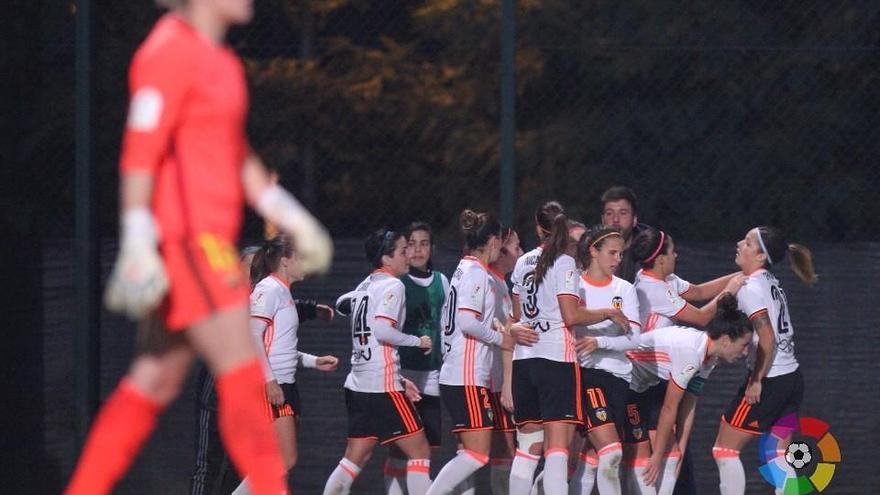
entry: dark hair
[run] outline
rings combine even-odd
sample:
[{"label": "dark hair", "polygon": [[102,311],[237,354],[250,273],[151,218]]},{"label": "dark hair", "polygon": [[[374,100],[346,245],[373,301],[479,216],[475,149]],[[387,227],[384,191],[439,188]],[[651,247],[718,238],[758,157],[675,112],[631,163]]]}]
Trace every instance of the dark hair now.
[{"label": "dark hair", "polygon": [[569,234],[569,221],[564,213],[560,213],[554,218],[551,230],[544,242],[544,246],[535,269],[535,287],[539,286],[548,271],[559,257],[567,250],[570,241]]},{"label": "dark hair", "polygon": [[434,240],[433,231],[431,227],[427,222],[421,221],[414,221],[406,228],[405,236],[409,239],[414,232],[419,231],[424,231],[428,233],[429,238],[432,245],[434,244]]},{"label": "dark hair", "polygon": [[577,260],[582,269],[586,269],[589,265],[591,259],[590,248],[593,247],[600,250],[609,237],[617,237],[622,239],[622,234],[619,228],[600,224],[592,227],[584,233],[578,241],[577,252]]},{"label": "dark hair", "polygon": [[634,259],[644,268],[653,268],[655,261],[658,256],[667,252],[671,241],[671,237],[660,230],[647,226],[641,229],[632,241],[630,248],[632,251]]},{"label": "dark hair", "polygon": [[738,305],[736,297],[729,293],[725,293],[718,300],[715,314],[711,320],[705,328],[706,332],[712,340],[716,340],[723,335],[727,335],[732,340],[736,340],[753,331],[753,327],[747,315],[738,309]]},{"label": "dark hair", "polygon": [[541,230],[543,234],[540,240],[543,241],[550,235],[556,216],[564,213],[564,207],[557,201],[551,200],[543,203],[538,207],[535,213],[535,220],[536,224]]},{"label": "dark hair", "polygon": [[609,188],[602,194],[601,201],[604,209],[605,205],[609,202],[621,200],[627,200],[631,205],[633,214],[637,214],[638,211],[637,206],[637,198],[634,192],[629,187],[623,186],[614,186]]},{"label": "dark hair", "polygon": [[254,255],[251,265],[250,277],[252,287],[260,281],[278,269],[282,257],[291,257],[294,253],[292,239],[286,235],[279,235],[263,243]]},{"label": "dark hair", "polygon": [[806,246],[799,244],[789,244],[780,230],[773,227],[761,226],[757,228],[759,239],[759,247],[763,253],[765,247],[768,258],[764,266],[769,269],[781,262],[789,255],[790,266],[792,270],[803,283],[813,285],[819,280],[814,270],[811,251]]},{"label": "dark hair", "polygon": [[383,228],[371,233],[365,240],[364,246],[366,258],[374,268],[382,268],[382,256],[390,256],[394,253],[396,241],[404,236],[403,232]]},{"label": "dark hair", "polygon": [[459,224],[465,240],[465,250],[470,252],[486,245],[492,236],[501,237],[501,225],[499,221],[489,213],[477,212],[466,208],[460,215]]},{"label": "dark hair", "polygon": [[[432,228],[427,222],[421,221],[414,221],[407,227],[405,235],[407,241],[410,241],[413,233],[417,231],[423,231],[428,234],[430,245],[434,246],[434,236]],[[432,257],[428,259],[427,264],[428,271],[433,270],[433,250],[432,253]]]}]

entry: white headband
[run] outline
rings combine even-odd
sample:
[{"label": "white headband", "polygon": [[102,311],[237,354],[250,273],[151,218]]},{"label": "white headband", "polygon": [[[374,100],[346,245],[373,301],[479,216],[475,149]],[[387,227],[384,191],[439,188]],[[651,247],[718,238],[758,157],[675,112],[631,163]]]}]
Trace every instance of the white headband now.
[{"label": "white headband", "polygon": [[755,229],[760,246],[762,250],[767,256],[768,263],[773,266],[773,262],[770,254],[766,247],[761,235],[760,228],[755,228]]}]

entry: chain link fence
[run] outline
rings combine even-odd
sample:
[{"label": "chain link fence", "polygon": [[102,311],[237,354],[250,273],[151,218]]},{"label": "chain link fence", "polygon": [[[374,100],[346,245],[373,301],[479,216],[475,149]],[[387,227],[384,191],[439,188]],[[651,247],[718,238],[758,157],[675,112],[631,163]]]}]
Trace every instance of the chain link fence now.
[{"label": "chain link fence", "polygon": [[878,94],[874,89],[878,56],[877,6],[860,2],[755,2],[668,4],[664,3],[539,1],[522,2],[518,22],[519,97],[517,102],[519,205],[529,205],[535,197],[554,197],[598,211],[597,199],[605,187],[615,184],[629,184],[640,197],[641,220],[667,227],[684,239],[727,240],[757,223],[775,224],[788,230],[792,238],[812,240],[877,240],[880,228],[873,219],[878,205],[870,199],[879,183],[870,166],[877,155]]},{"label": "chain link fence", "polygon": [[[846,242],[827,251],[825,273],[845,273],[854,285],[872,286],[844,261],[854,253],[864,265],[877,265],[872,242],[880,241],[880,205],[871,199],[880,183],[871,165],[878,154],[878,70],[880,5],[850,1],[669,3],[553,0],[518,0],[516,27],[515,223],[521,233],[531,232],[532,212],[539,200],[557,198],[588,225],[599,220],[601,191],[614,184],[630,185],[639,196],[640,220],[670,230],[677,239],[703,242],[691,254],[704,257],[757,223],[779,224],[794,239],[810,243]],[[432,223],[454,262],[457,215],[465,206],[497,212],[500,204],[500,73],[501,0],[257,0],[255,21],[230,33],[230,43],[243,58],[250,87],[249,137],[257,152],[340,239],[359,238],[382,225],[399,226],[418,218]],[[5,297],[7,313],[41,332],[15,338],[9,350],[30,358],[28,371],[8,377],[48,391],[33,407],[47,412],[43,421],[18,418],[22,441],[42,432],[45,452],[17,457],[24,463],[56,466],[38,485],[57,493],[75,455],[67,406],[71,400],[71,278],[69,257],[74,229],[74,26],[77,2],[16,2],[18,15],[10,22],[10,111],[22,138],[11,132],[0,137],[9,164],[2,171],[4,232],[26,244],[12,260],[8,280],[24,280],[19,289],[35,298],[24,307]],[[95,0],[92,110],[101,236],[113,240],[117,230],[117,164],[127,98],[127,71],[131,56],[161,13],[150,1],[126,2]],[[185,469],[170,466],[186,462],[191,444],[174,444],[192,416],[186,406],[174,406],[172,418],[123,489],[135,494],[150,479],[155,492],[182,490]],[[858,318],[816,312],[817,321],[871,334],[857,322],[880,322],[865,302]],[[340,254],[351,262],[330,281],[306,287],[328,296],[357,276],[354,251]],[[105,352],[101,390],[106,394],[126,364]],[[112,333],[121,322],[104,317],[104,349],[127,348],[128,338]],[[303,486],[318,487],[327,468],[322,464],[303,470]],[[262,222],[250,214],[243,237],[260,239]],[[847,434],[877,439],[876,422]],[[821,363],[822,344],[815,341],[808,362]],[[344,356],[345,340],[327,343]],[[103,266],[112,261],[112,250],[104,245]],[[357,250],[357,242],[343,241],[344,249]],[[840,283],[828,296],[839,302]],[[850,300],[867,301],[869,296],[859,292]],[[321,414],[332,414],[332,407],[322,403]],[[758,483],[749,465],[751,488]],[[871,478],[868,469],[851,474]]]}]

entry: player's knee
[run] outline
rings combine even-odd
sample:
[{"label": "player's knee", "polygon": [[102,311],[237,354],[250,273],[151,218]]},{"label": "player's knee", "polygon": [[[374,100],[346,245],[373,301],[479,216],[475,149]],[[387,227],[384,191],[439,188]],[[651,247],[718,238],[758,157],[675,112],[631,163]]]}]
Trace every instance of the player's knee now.
[{"label": "player's knee", "polygon": [[544,435],[544,431],[540,429],[536,431],[524,431],[522,430],[518,430],[516,436],[519,449],[526,451],[531,454],[540,456],[543,450]]},{"label": "player's knee", "polygon": [[181,390],[183,382],[177,371],[161,365],[159,362],[150,360],[139,360],[133,367],[128,377],[131,383],[139,390],[162,406],[166,406],[178,396]]},{"label": "player's knee", "polygon": [[739,450],[723,447],[717,445],[712,448],[712,457],[718,462],[725,460],[725,459],[738,458],[740,454]]},{"label": "player's knee", "polygon": [[298,461],[298,453],[294,451],[295,452],[290,452],[286,455],[284,460],[286,469],[289,471],[293,469],[296,465]]}]

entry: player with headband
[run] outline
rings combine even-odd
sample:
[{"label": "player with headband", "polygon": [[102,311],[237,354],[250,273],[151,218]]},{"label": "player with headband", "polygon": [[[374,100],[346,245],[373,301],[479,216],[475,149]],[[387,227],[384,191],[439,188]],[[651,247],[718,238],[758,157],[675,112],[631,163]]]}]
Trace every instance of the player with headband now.
[{"label": "player with headband", "polygon": [[399,277],[408,272],[407,240],[403,233],[384,229],[373,233],[365,240],[365,253],[373,268],[372,273],[352,291],[341,296],[337,302],[337,308],[344,306],[342,313],[350,315],[352,344],[351,370],[345,381],[345,399],[348,418],[347,446],[343,457],[325,484],[323,495],[341,495],[349,493],[352,485],[370,459],[377,443],[384,445],[394,444],[408,457],[406,483],[410,495],[425,495],[430,485],[430,450],[420,418],[411,400],[404,392],[397,347],[404,346],[421,348],[427,354],[431,352],[433,344],[429,336],[407,335],[399,330],[405,323],[405,289]]},{"label": "player with headband", "polygon": [[[722,416],[713,452],[720,473],[720,491],[722,495],[740,495],[745,493],[745,475],[739,453],[751,439],[767,431],[783,416],[798,412],[803,394],[803,379],[794,351],[794,326],[791,321],[787,297],[773,271],[788,257],[793,271],[804,284],[812,285],[817,282],[810,251],[804,245],[788,243],[780,230],[772,227],[761,226],[751,229],[737,245],[735,262],[749,276],[746,285],[737,295],[739,307],[750,318],[755,330],[754,342],[747,362],[749,373],[744,383]],[[775,493],[782,494],[784,488],[778,488]]]}]

